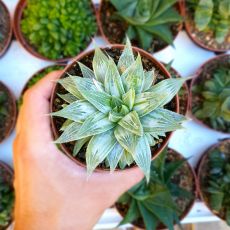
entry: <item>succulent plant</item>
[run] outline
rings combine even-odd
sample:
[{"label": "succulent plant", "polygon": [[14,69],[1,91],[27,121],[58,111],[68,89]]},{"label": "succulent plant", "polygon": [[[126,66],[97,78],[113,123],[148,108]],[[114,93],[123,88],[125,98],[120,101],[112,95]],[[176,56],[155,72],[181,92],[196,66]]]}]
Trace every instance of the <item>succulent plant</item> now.
[{"label": "succulent plant", "polygon": [[5,173],[1,168],[0,170],[0,230],[4,230],[9,224],[11,220],[12,216],[13,207],[14,199],[14,194],[13,189],[11,185],[5,181],[4,176],[5,178]]},{"label": "succulent plant", "polygon": [[44,56],[51,59],[57,59],[67,57],[73,57],[81,51],[86,48],[91,38],[97,32],[96,20],[91,7],[91,1],[87,0],[76,1],[66,0],[42,0],[38,1],[34,0],[27,0],[27,5],[23,12],[23,16],[21,22],[21,29],[23,33],[28,40],[30,44],[34,46],[37,51]]},{"label": "succulent plant", "polygon": [[120,197],[117,203],[119,208],[119,204],[128,208],[127,212],[120,224],[121,225],[128,223],[138,222],[139,224],[144,223],[146,230],[154,230],[158,229],[159,224],[163,224],[170,230],[174,229],[174,224],[176,223],[180,225],[179,221],[179,217],[183,212],[175,201],[177,197],[190,200],[193,196],[191,193],[178,185],[173,178],[176,172],[182,167],[186,160],[177,160],[167,161],[167,154],[168,152],[166,148],[151,164],[150,182],[147,184],[145,180],[143,180],[129,190]]},{"label": "succulent plant", "polygon": [[197,105],[193,106],[192,111],[196,117],[202,120],[209,121],[211,126],[215,129],[221,129],[230,132],[230,71],[228,67],[223,67],[216,70],[210,80],[206,80],[203,84],[195,85],[192,90],[194,94],[200,95],[202,98],[202,102]]},{"label": "succulent plant", "polygon": [[190,3],[195,12],[194,19],[197,29],[201,31],[210,31],[208,30],[214,31],[216,41],[219,43],[225,42],[224,41],[226,37],[230,32],[230,1],[228,0],[189,0]]},{"label": "succulent plant", "polygon": [[0,124],[4,123],[5,118],[7,115],[7,110],[5,106],[7,99],[7,95],[4,91],[0,91]]},{"label": "succulent plant", "polygon": [[128,39],[125,48],[121,55],[117,64],[111,58],[98,48],[96,48],[92,64],[93,70],[78,62],[84,77],[70,76],[57,81],[70,93],[59,95],[65,102],[61,111],[54,112],[50,115],[61,117],[66,119],[61,129],[63,132],[59,138],[54,142],[59,143],[64,143],[76,141],[73,155],[76,156],[83,145],[87,143],[86,158],[87,170],[89,174],[101,163],[105,161],[109,166],[112,171],[119,165],[120,168],[124,168],[134,162],[139,166],[144,173],[148,181],[149,178],[151,159],[151,146],[157,145],[155,140],[167,133],[180,128],[182,123],[187,118],[163,107],[172,100],[186,79],[169,79],[163,80],[157,84],[153,85],[157,76],[154,69],[147,72],[143,69],[141,57],[139,53],[135,59],[130,42]]},{"label": "succulent plant", "polygon": [[208,187],[206,192],[207,192],[209,196],[209,203],[212,210],[213,210],[217,213],[222,213],[221,215],[225,218],[228,225],[230,226],[230,159],[229,155],[222,153],[220,149],[215,149],[210,153],[209,154],[209,158]]},{"label": "succulent plant", "polygon": [[172,23],[173,24],[181,22],[181,17],[177,11],[174,6],[177,0],[153,0],[122,0],[124,1],[116,0],[109,0],[117,10],[116,16],[128,24],[127,34],[130,39],[134,39],[139,41],[139,45],[143,48],[146,49],[150,48],[154,37],[162,40],[168,44],[173,44],[173,36],[171,30]]}]

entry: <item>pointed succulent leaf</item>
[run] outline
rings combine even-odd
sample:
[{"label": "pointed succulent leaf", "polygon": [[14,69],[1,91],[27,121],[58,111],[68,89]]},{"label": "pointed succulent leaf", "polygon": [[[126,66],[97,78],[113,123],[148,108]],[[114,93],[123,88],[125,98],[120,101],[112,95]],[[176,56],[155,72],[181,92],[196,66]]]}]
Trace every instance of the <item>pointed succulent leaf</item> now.
[{"label": "pointed succulent leaf", "polygon": [[116,141],[116,143],[114,147],[109,154],[107,158],[110,166],[110,170],[113,171],[115,170],[121,157],[124,152],[124,150],[122,146]]},{"label": "pointed succulent leaf", "polygon": [[104,79],[108,66],[108,61],[109,61],[108,57],[104,54],[102,50],[98,48],[96,48],[93,60],[93,67],[94,73],[96,80],[102,83],[104,83]]},{"label": "pointed succulent leaf", "polygon": [[77,141],[76,142],[74,146],[73,155],[75,158],[79,152],[86,143],[90,141],[91,137],[87,137],[85,138],[80,139]]},{"label": "pointed succulent leaf", "polygon": [[150,146],[154,146],[156,143],[153,136],[149,133],[145,133],[144,135],[145,135],[147,139]]},{"label": "pointed succulent leaf", "polygon": [[97,111],[97,110],[95,107],[85,100],[79,100],[77,101],[72,103],[64,107],[63,109],[56,112],[51,113],[52,116],[56,116],[65,118],[73,121],[82,123],[86,118]]},{"label": "pointed succulent leaf", "polygon": [[175,129],[180,129],[183,122],[184,122],[187,120],[185,116],[181,115],[163,108],[158,108],[147,115],[141,118],[141,123],[145,132],[167,132],[177,130]]},{"label": "pointed succulent leaf", "polygon": [[109,131],[96,135],[91,139],[87,147],[86,153],[87,173],[90,175],[93,171],[99,164],[105,160],[105,159],[113,149],[117,142],[115,136],[114,138],[113,130],[109,130]]},{"label": "pointed succulent leaf", "polygon": [[130,89],[128,92],[122,95],[122,100],[125,105],[128,106],[129,109],[132,110],[134,104],[135,98],[135,91],[134,89]]},{"label": "pointed succulent leaf", "polygon": [[126,39],[126,44],[124,50],[121,55],[118,62],[118,66],[117,64],[119,70],[121,74],[135,62],[131,44],[129,39],[127,37]]},{"label": "pointed succulent leaf", "polygon": [[129,152],[129,153],[133,154],[135,151],[136,146],[138,141],[138,137],[132,133],[125,129],[119,125],[115,128],[114,134],[117,140],[123,148]]},{"label": "pointed succulent leaf", "polygon": [[229,122],[230,122],[230,96],[226,98],[221,106],[222,115],[225,120]]},{"label": "pointed succulent leaf", "polygon": [[115,123],[122,119],[123,117],[124,116],[120,113],[116,112],[113,110],[112,109],[109,113],[108,118],[111,122],[115,122]]},{"label": "pointed succulent leaf", "polygon": [[78,132],[81,126],[81,123],[74,122],[72,123],[66,127],[64,131],[58,139],[53,142],[57,144],[60,143],[65,143],[73,141],[78,140]]},{"label": "pointed succulent leaf", "polygon": [[105,91],[112,96],[116,97],[121,98],[124,93],[125,93],[122,81],[116,65],[111,57],[108,63],[108,67],[105,75],[105,79],[104,83],[105,87]]},{"label": "pointed succulent leaf", "polygon": [[76,98],[80,99],[84,99],[84,98],[81,94],[76,87],[74,83],[74,80],[75,76],[69,76],[71,77],[62,78],[57,81],[59,83],[70,93],[76,97]]},{"label": "pointed succulent leaf", "polygon": [[58,94],[58,96],[66,102],[69,103],[69,104],[74,102],[78,100],[79,99],[70,93],[66,93],[68,94]]},{"label": "pointed succulent leaf", "polygon": [[203,30],[207,27],[210,22],[212,17],[214,4],[213,5],[213,0],[200,0],[196,9],[195,14],[195,19],[194,17],[195,23],[196,25],[199,30]]},{"label": "pointed succulent leaf", "polygon": [[62,125],[60,129],[60,131],[63,131],[74,121],[70,120],[67,119]]},{"label": "pointed succulent leaf", "polygon": [[151,155],[151,150],[149,145],[148,142],[147,138],[144,136],[140,137],[139,136],[135,150],[134,154],[133,152],[133,157],[136,163],[142,171],[144,174],[146,178],[147,182],[149,182],[150,176]]},{"label": "pointed succulent leaf", "polygon": [[142,92],[144,92],[148,90],[154,83],[156,79],[157,74],[156,76],[155,71],[156,70],[150,70],[152,71],[145,72],[144,86],[143,87]]},{"label": "pointed succulent leaf", "polygon": [[116,124],[110,121],[109,122],[108,116],[100,112],[96,112],[88,117],[86,119],[80,128],[78,132],[78,139],[81,139],[89,136],[93,136],[107,131],[113,128]]},{"label": "pointed succulent leaf", "polygon": [[121,77],[125,83],[126,87],[126,91],[128,91],[130,89],[134,89],[136,93],[136,94],[141,92],[143,87],[144,77],[144,72],[143,68],[140,54],[138,54],[138,56],[134,63],[127,69],[124,72]]},{"label": "pointed succulent leaf", "polygon": [[133,111],[129,113],[118,122],[118,124],[130,132],[131,132],[139,136],[142,136],[143,134],[143,129],[140,121],[139,118],[138,113],[137,115],[136,111]]},{"label": "pointed succulent leaf", "polygon": [[95,78],[94,73],[92,70],[85,65],[79,62],[78,63],[78,64],[80,68],[84,78],[88,78],[92,79]]},{"label": "pointed succulent leaf", "polygon": [[177,1],[178,0],[164,0],[160,1],[160,2],[158,6],[157,11],[155,11],[155,14],[153,14],[156,19],[158,16],[159,16],[168,9],[172,7]]},{"label": "pointed succulent leaf", "polygon": [[111,96],[105,92],[99,91],[98,90],[94,83],[96,80],[93,81],[92,79],[77,77],[74,79],[75,85],[83,97],[88,101],[101,112],[104,113],[106,113],[110,111],[111,109],[110,104],[111,100]]}]

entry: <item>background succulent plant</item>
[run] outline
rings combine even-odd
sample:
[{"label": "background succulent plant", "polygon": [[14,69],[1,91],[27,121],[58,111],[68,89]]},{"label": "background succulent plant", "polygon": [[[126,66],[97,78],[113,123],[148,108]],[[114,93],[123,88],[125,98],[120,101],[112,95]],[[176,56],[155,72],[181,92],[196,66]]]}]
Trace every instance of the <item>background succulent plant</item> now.
[{"label": "background succulent plant", "polygon": [[147,230],[153,230],[158,229],[158,224],[164,224],[169,230],[173,230],[175,223],[179,224],[179,217],[182,213],[182,212],[175,201],[175,197],[183,197],[183,199],[190,199],[193,195],[188,191],[177,185],[173,179],[176,172],[182,167],[186,160],[178,160],[166,161],[168,152],[166,148],[152,163],[151,165],[150,182],[147,184],[145,180],[143,180],[129,190],[120,197],[117,204],[123,206],[127,206],[128,210],[126,214],[120,224],[120,225],[128,223],[136,222],[140,223],[143,222]]},{"label": "background succulent plant", "polygon": [[9,224],[12,218],[13,205],[14,201],[14,194],[12,186],[5,180],[6,174],[5,170],[1,168],[0,169],[0,230],[4,230]]},{"label": "background succulent plant", "polygon": [[195,12],[194,18],[196,26],[200,31],[207,31],[211,30],[214,31],[216,41],[219,43],[225,42],[224,41],[226,37],[230,32],[230,1],[228,0],[188,0]]},{"label": "background succulent plant", "polygon": [[27,0],[27,6],[23,12],[23,17],[21,21],[21,30],[30,43],[41,54],[48,58],[55,59],[74,56],[84,49],[86,48],[91,38],[96,32],[97,29],[96,22],[91,5],[91,1],[87,0],[76,1],[66,0],[42,0],[38,1],[34,0]]},{"label": "background succulent plant", "polygon": [[204,84],[195,85],[192,90],[195,95],[200,95],[202,98],[201,103],[194,105],[192,109],[195,116],[202,120],[209,120],[211,125],[215,129],[221,129],[230,132],[230,71],[227,67],[223,67],[214,71],[213,76],[208,80],[203,83]]},{"label": "background succulent plant", "polygon": [[154,69],[148,72],[144,71],[140,54],[135,59],[129,39],[124,50],[120,57],[117,66],[113,59],[97,48],[95,52],[92,65],[93,70],[78,62],[84,77],[71,76],[63,78],[58,81],[69,93],[59,96],[66,101],[62,110],[53,113],[50,115],[62,117],[67,119],[61,128],[63,132],[55,142],[62,143],[77,141],[72,155],[76,156],[82,147],[87,143],[86,157],[86,161],[88,173],[92,173],[95,168],[103,161],[107,162],[111,170],[114,170],[118,164],[122,168],[135,162],[143,171],[148,181],[149,178],[151,159],[151,146],[157,144],[155,140],[169,132],[181,128],[181,123],[187,119],[185,117],[169,110],[165,109],[164,106],[171,101],[185,81],[185,79],[167,79],[153,85],[157,77]]},{"label": "background succulent plant", "polygon": [[124,1],[116,0],[109,0],[117,10],[117,15],[120,19],[125,21],[128,25],[127,34],[130,39],[134,39],[139,41],[139,45],[143,48],[146,49],[150,48],[154,37],[158,38],[164,41],[168,44],[173,44],[173,36],[171,30],[171,25],[177,23],[181,22],[181,17],[175,8],[175,4],[177,0],[141,0],[122,0]]},{"label": "background succulent plant", "polygon": [[[216,213],[217,213],[222,216],[222,218],[226,219],[227,224],[230,225],[230,159],[229,154],[224,154],[221,149],[217,148],[216,148],[209,153],[208,164],[208,174],[205,178],[206,181],[207,179],[207,187],[204,191],[208,194],[208,198],[211,209]],[[230,146],[230,141],[228,144],[228,149]]]},{"label": "background succulent plant", "polygon": [[4,120],[7,115],[7,110],[5,105],[7,100],[7,95],[4,91],[0,91],[0,124],[1,126],[3,121],[4,123]]}]

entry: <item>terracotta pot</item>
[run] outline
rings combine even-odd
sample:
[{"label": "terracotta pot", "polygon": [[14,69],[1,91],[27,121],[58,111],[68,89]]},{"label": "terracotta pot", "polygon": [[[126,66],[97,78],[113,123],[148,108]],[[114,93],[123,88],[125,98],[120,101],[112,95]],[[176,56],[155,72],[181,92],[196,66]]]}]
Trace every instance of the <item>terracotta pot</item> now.
[{"label": "terracotta pot", "polygon": [[[6,172],[7,176],[7,177],[3,179],[5,180],[7,184],[10,184],[13,188],[13,180],[14,174],[12,168],[7,164],[1,161],[0,162],[0,171],[3,170]],[[8,226],[4,227],[4,229],[7,229],[10,225],[12,221],[12,218]],[[1,225],[0,228],[1,230]]]},{"label": "terracotta pot", "polygon": [[0,57],[3,56],[3,55],[6,51],[10,44],[12,36],[12,24],[10,16],[10,13],[8,9],[2,0],[0,0],[0,4],[3,8],[8,16],[9,24],[9,32],[7,38],[6,38],[3,50],[0,50]]},{"label": "terracotta pot", "polygon": [[[100,33],[104,40],[109,44],[114,44],[114,42],[110,41],[108,37],[106,35],[103,28],[103,23],[101,19],[102,11],[102,5],[104,4],[105,0],[101,0],[97,13],[97,21]],[[180,23],[178,26],[178,30],[176,34],[174,36],[174,40],[175,40],[179,33],[182,29],[183,27],[183,23]],[[182,15],[182,9],[181,0],[178,0],[178,3],[177,8],[180,14]],[[155,51],[152,52],[155,52],[153,53],[158,52],[164,49],[169,46],[168,44],[166,45],[162,48],[160,48]],[[136,46],[138,46],[137,43]],[[125,38],[125,35],[124,36]]]},{"label": "terracotta pot", "polygon": [[[180,221],[184,219],[188,214],[191,210],[195,202],[198,195],[198,191],[197,180],[196,175],[194,170],[188,162],[189,161],[186,161],[186,165],[188,168],[193,177],[194,185],[194,196],[193,198],[180,217],[179,216]],[[169,148],[168,150],[171,151],[167,154],[172,154],[172,153],[177,157],[183,159],[185,158],[181,155],[181,154],[174,150]],[[121,211],[120,209],[117,202],[115,205],[115,206],[119,214],[123,217],[124,217],[126,213],[124,213],[122,209]],[[166,225],[165,227],[161,222],[157,228],[157,230],[161,230],[166,229]],[[145,229],[145,226],[135,223],[131,223],[135,226],[141,229]]]},{"label": "terracotta pot", "polygon": [[[132,47],[135,53],[139,52],[141,56],[146,58],[147,59],[157,67],[162,74],[168,78],[170,78],[170,75],[163,65],[156,60],[152,55],[143,50],[136,47]],[[72,62],[72,63],[65,68],[60,76],[60,78],[64,77],[66,72],[71,73],[70,71],[72,68],[77,66],[77,61],[81,61],[84,57],[91,55],[92,56],[95,50],[91,50],[91,51],[86,52],[77,56]],[[69,150],[65,144],[61,144],[60,146],[63,152],[71,159],[76,163],[82,167],[86,167],[86,165],[82,162],[76,158],[74,158]],[[169,132],[160,147],[155,151],[153,155],[153,159],[157,157],[165,147],[167,144],[173,132]],[[53,112],[54,110],[54,103],[56,96],[58,88],[58,87],[57,83],[53,89],[50,105],[50,111]],[[56,128],[55,118],[51,117],[51,125],[53,134],[55,139],[59,137],[59,133],[57,127]],[[124,49],[124,45],[110,45],[112,46],[101,48],[108,51],[112,49],[116,49],[120,51]],[[178,96],[175,96],[174,100],[175,106],[175,112],[179,112],[179,105]],[[98,167],[98,168],[95,169],[98,171],[107,171],[110,169],[104,169]],[[127,168],[127,170],[137,166],[136,165],[129,168]]]},{"label": "terracotta pot", "polygon": [[[204,152],[199,161],[197,167],[197,177],[198,191],[199,197],[205,204],[212,213],[220,218],[225,221],[225,219],[223,218],[215,212],[212,209],[209,204],[208,200],[205,195],[205,194],[202,190],[202,184],[201,180],[202,176],[205,166],[206,162],[208,159],[209,153],[210,153],[221,144],[224,143],[229,143],[230,146],[230,139],[222,139],[224,140],[220,140],[219,143],[213,145]],[[230,155],[230,152],[229,153]]]},{"label": "terracotta pot", "polygon": [[[56,59],[51,59],[44,56],[38,52],[37,53],[36,48],[34,48],[24,36],[21,30],[20,24],[22,17],[24,8],[25,8],[27,4],[26,0],[20,0],[17,5],[15,11],[13,22],[14,26],[14,33],[17,39],[23,47],[25,49],[31,54],[34,56],[43,60],[50,61],[59,62],[57,63],[66,62],[72,59],[74,57],[68,57]],[[93,4],[92,3],[92,8],[96,16],[96,11]],[[88,45],[85,49],[86,50],[89,46],[91,42],[91,40]],[[81,51],[84,52],[84,51],[85,50]]]},{"label": "terracotta pot", "polygon": [[[179,97],[179,113],[183,115],[186,115],[189,110],[189,106],[190,98],[189,100],[190,95],[189,90],[187,83],[188,82],[185,82],[182,87],[183,87],[183,89],[186,93],[187,97],[185,99],[186,102],[185,107],[185,111],[182,111],[181,107],[181,103],[180,96]],[[181,78],[182,77],[178,71],[172,67],[170,67],[169,72],[177,77]],[[165,67],[168,64],[161,62]]]},{"label": "terracotta pot", "polygon": [[0,89],[2,88],[7,94],[11,109],[10,107],[10,109],[8,126],[5,128],[5,132],[2,139],[0,139],[0,143],[4,141],[11,133],[14,128],[16,121],[17,114],[16,101],[14,96],[7,86],[5,85],[0,81]]},{"label": "terracotta pot", "polygon": [[222,53],[227,51],[230,49],[228,48],[224,49],[214,48],[205,44],[204,43],[203,41],[199,39],[195,36],[193,35],[192,31],[192,27],[190,23],[189,22],[187,13],[186,4],[184,0],[182,0],[181,4],[182,8],[182,13],[184,17],[184,21],[185,29],[187,33],[191,40],[199,46],[204,49],[218,53]]},{"label": "terracotta pot", "polygon": [[[199,79],[200,79],[200,75],[201,75],[203,71],[206,67],[211,65],[211,63],[216,62],[222,63],[222,59],[225,60],[225,59],[229,59],[230,61],[230,55],[228,54],[222,54],[224,55],[219,55],[212,58],[208,60],[203,64],[199,68],[196,72],[192,80],[190,87],[190,93],[189,108],[192,119],[201,125],[211,130],[214,130],[214,129],[206,124],[201,120],[196,117],[193,113],[192,110],[193,104],[192,100],[193,96],[192,90],[193,86],[197,84]],[[215,131],[217,131],[221,133],[225,134],[225,132],[217,130]],[[213,69],[212,70],[213,72]]]}]

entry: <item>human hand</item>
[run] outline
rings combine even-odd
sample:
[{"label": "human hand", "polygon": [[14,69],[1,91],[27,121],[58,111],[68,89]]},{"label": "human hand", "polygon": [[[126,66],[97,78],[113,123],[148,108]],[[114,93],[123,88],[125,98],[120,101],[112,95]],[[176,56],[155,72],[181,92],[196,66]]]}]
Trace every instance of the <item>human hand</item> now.
[{"label": "human hand", "polygon": [[15,189],[16,193],[15,216],[15,230],[87,230],[91,230],[102,214],[104,210],[113,204],[120,195],[142,179],[143,175],[138,168],[130,170],[115,172],[112,174],[108,172],[94,172],[87,181],[87,176],[86,169],[77,165],[66,156],[60,152],[52,142],[53,140],[50,126],[49,109],[49,98],[50,98],[54,80],[58,78],[60,71],[56,71],[49,74],[25,93],[20,111],[16,129],[16,137],[14,143],[14,147]]}]

